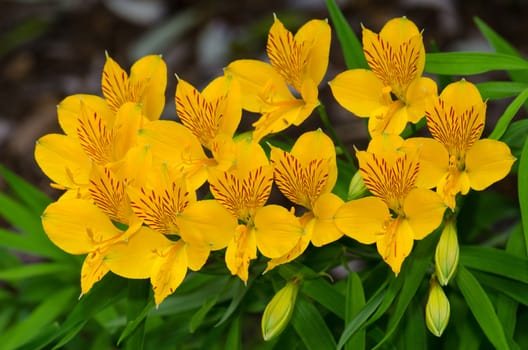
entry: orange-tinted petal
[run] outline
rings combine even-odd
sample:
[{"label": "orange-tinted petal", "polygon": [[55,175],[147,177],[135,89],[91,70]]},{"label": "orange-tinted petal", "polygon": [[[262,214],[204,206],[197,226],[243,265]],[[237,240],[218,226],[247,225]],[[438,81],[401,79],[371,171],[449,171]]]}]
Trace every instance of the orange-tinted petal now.
[{"label": "orange-tinted petal", "polygon": [[383,85],[382,81],[378,79],[372,71],[363,69],[352,69],[339,74],[329,83],[332,93],[337,102],[344,108],[360,117],[368,117],[378,108],[387,106],[388,102],[383,99]]},{"label": "orange-tinted petal", "polygon": [[347,202],[336,211],[334,218],[334,222],[338,228],[346,235],[364,244],[370,244],[374,243],[381,232],[383,232],[384,222],[390,217],[390,213],[385,203],[380,199],[376,197],[367,197]]},{"label": "orange-tinted petal", "polygon": [[465,171],[469,179],[471,188],[478,190],[483,190],[492,184],[502,179],[508,174],[515,159],[512,154],[507,144],[503,142],[489,139],[478,140],[466,153],[466,166]]}]

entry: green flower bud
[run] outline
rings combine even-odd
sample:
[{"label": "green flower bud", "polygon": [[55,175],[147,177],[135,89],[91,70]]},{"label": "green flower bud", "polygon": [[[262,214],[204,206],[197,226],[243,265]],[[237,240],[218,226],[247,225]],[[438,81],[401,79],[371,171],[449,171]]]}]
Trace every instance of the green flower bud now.
[{"label": "green flower bud", "polygon": [[432,278],[425,312],[426,314],[426,324],[429,331],[438,337],[440,337],[448,324],[450,315],[450,306],[449,301],[442,288],[437,282],[436,278]]},{"label": "green flower bud", "polygon": [[358,199],[364,197],[368,192],[368,190],[364,183],[363,179],[359,171],[356,171],[356,172],[352,178],[349,185],[348,196],[348,200]]},{"label": "green flower bud", "polygon": [[443,230],[435,252],[435,265],[436,273],[439,283],[443,286],[447,285],[450,280],[454,275],[458,265],[459,257],[459,246],[457,237],[456,224],[454,220],[448,220]]},{"label": "green flower bud", "polygon": [[280,334],[285,329],[288,324],[294,309],[297,294],[299,287],[299,280],[291,280],[282,289],[277,292],[265,308],[261,323],[262,332],[264,340],[268,341]]}]

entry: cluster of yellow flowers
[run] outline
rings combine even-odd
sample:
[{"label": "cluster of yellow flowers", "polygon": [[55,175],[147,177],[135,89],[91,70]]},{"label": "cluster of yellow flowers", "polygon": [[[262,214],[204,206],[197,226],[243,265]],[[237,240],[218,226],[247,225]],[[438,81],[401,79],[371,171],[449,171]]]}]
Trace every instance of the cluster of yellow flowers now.
[{"label": "cluster of yellow flowers", "polygon": [[[366,150],[356,150],[361,177],[372,196],[346,201],[332,193],[338,175],[335,147],[331,139],[320,130],[306,132],[297,139],[290,152],[270,145],[268,155],[262,145],[264,137],[302,123],[319,104],[318,89],[328,67],[331,30],[326,20],[310,20],[293,36],[276,17],[268,35],[267,50],[270,63],[254,60],[236,60],[201,92],[179,77],[174,99],[179,122],[158,119],[164,107],[167,69],[162,57],[153,55],[139,59],[128,74],[107,55],[102,78],[103,97],[79,94],[67,97],[58,105],[58,119],[64,133],[44,135],[36,144],[35,157],[42,170],[64,194],[46,209],[41,219],[48,237],[60,248],[72,254],[87,254],[80,276],[83,295],[109,271],[131,279],[151,278],[156,305],[176,290],[189,270],[201,270],[212,251],[225,249],[225,262],[231,273],[247,283],[250,262],[260,254],[269,259],[266,271],[299,257],[311,242],[316,248],[338,240],[344,234],[364,244],[376,243],[379,253],[397,275],[415,240],[424,238],[441,225],[446,208],[456,209],[456,194],[483,189],[507,175],[514,160],[506,143],[480,138],[484,127],[486,106],[475,86],[464,80],[448,85],[438,97],[436,83],[423,75],[425,52],[421,33],[412,21],[402,17],[389,21],[378,35],[363,27],[363,48],[370,69],[354,69],[341,73],[329,83],[336,101],[359,117],[369,118],[370,144]],[[416,123],[425,116],[432,138],[416,137],[405,139],[399,136],[409,122]],[[273,184],[296,206],[298,211],[267,202]],[[243,110],[259,114],[251,132],[237,134]],[[206,200],[197,195],[204,187],[215,198]]]}]

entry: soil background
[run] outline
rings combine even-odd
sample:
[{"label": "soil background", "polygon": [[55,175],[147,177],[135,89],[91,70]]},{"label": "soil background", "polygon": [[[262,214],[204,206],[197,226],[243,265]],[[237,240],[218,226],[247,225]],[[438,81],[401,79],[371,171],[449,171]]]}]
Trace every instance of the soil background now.
[{"label": "soil background", "polygon": [[[126,71],[137,58],[147,54],[162,54],[168,66],[167,104],[162,118],[176,118],[173,100],[176,82],[176,74],[201,89],[213,78],[222,74],[222,68],[235,59],[247,58],[264,59],[267,34],[275,13],[293,33],[308,19],[329,17],[323,0],[215,1],[117,0],[2,0],[0,6],[0,163],[52,195],[57,195],[49,188],[49,181],[34,162],[33,155],[35,141],[46,133],[59,132],[56,116],[56,105],[68,95],[79,93],[101,94],[100,80],[106,52],[119,62]],[[361,23],[377,33],[385,22],[393,17],[406,16],[422,28],[426,50],[431,50],[433,43],[441,51],[492,51],[474,24],[475,15],[483,20],[522,53],[528,53],[528,0],[461,1],[451,0],[404,0],[392,1],[342,0],[337,2],[354,30],[360,36]],[[337,38],[334,31],[328,73],[321,87],[321,98],[336,129],[347,145],[364,145],[367,139],[365,124],[340,107],[332,98],[326,83],[346,68]],[[491,121],[501,115],[510,100],[501,100],[488,103],[488,115]],[[467,78],[475,82],[493,79],[508,79],[501,72]],[[317,128],[320,122],[314,114],[304,126],[304,130]]]}]

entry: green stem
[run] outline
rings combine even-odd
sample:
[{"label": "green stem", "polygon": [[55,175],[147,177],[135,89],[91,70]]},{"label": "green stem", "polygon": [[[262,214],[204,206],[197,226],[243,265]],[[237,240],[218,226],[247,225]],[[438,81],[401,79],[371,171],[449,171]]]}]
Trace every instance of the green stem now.
[{"label": "green stem", "polygon": [[329,133],[335,144],[337,144],[341,149],[345,157],[349,163],[354,169],[352,170],[356,171],[355,166],[354,160],[352,156],[340,139],[337,135],[334,129],[329,120],[325,107],[321,102],[317,108],[321,120],[323,124]]}]

